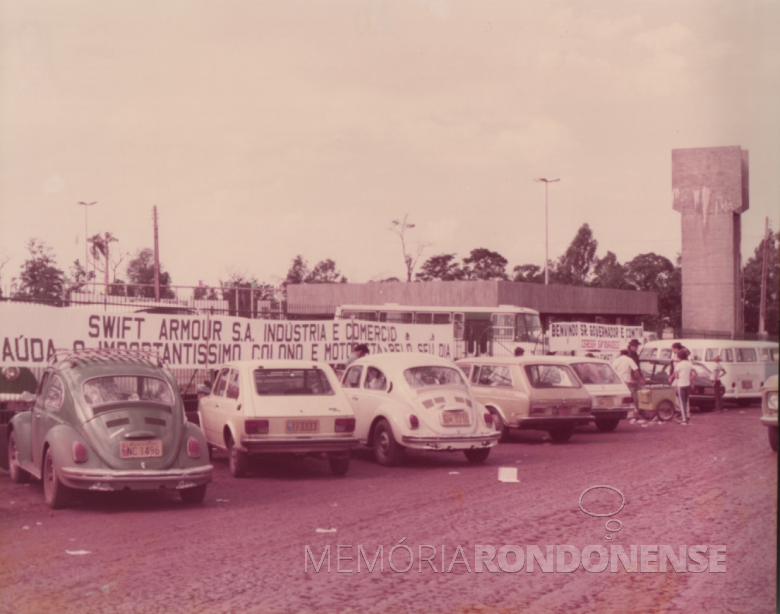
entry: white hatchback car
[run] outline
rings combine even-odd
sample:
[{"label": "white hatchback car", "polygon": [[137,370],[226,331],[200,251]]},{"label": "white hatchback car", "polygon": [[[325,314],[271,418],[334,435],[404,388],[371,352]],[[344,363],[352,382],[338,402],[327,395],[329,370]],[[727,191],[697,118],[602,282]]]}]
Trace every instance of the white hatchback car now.
[{"label": "white hatchback car", "polygon": [[234,477],[242,477],[247,473],[249,455],[283,453],[328,455],[331,471],[337,475],[344,475],[349,468],[350,449],[359,444],[354,435],[355,417],[333,371],[327,364],[309,361],[285,360],[231,361],[218,368],[214,385],[201,390],[207,395],[200,399],[198,409],[200,424],[209,445],[228,451],[230,471]]},{"label": "white hatchback car", "polygon": [[621,419],[625,419],[634,408],[631,393],[627,386],[607,362],[598,358],[578,356],[562,357],[573,369],[592,398],[592,417],[598,430],[605,432],[610,432],[616,429]]},{"label": "white hatchback car", "polygon": [[363,357],[350,364],[342,379],[342,386],[356,416],[356,436],[361,443],[373,448],[378,463],[387,466],[397,465],[401,460],[404,448],[441,451],[462,450],[469,462],[480,463],[486,460],[492,447],[496,445],[500,436],[493,426],[491,414],[475,401],[469,385],[458,368],[450,361],[424,354],[402,353],[387,353]]}]

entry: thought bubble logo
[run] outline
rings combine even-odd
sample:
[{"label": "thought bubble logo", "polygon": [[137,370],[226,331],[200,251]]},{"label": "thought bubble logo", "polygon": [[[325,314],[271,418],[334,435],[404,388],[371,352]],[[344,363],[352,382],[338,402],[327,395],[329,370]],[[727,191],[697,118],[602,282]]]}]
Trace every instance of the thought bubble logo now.
[{"label": "thought bubble logo", "polygon": [[[626,502],[625,497],[619,489],[608,485],[596,485],[585,489],[580,496],[578,504],[581,511],[587,515],[594,517],[610,517],[619,513],[624,507]],[[620,495],[621,499],[621,506],[615,511],[607,513],[597,513],[591,512],[585,509],[582,504],[583,498],[587,493],[597,489],[605,489],[613,491]],[[605,528],[608,533],[604,538],[610,541],[613,537],[613,533],[619,532],[622,528],[622,521],[612,518],[605,523]],[[610,528],[609,523],[617,523],[617,528]]]}]

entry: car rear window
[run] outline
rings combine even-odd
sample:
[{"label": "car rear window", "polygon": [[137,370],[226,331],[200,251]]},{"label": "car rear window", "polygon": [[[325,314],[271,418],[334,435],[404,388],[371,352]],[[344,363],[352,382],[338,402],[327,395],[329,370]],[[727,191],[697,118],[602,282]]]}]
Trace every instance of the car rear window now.
[{"label": "car rear window", "polygon": [[617,384],[622,383],[620,379],[611,367],[607,364],[587,362],[575,363],[571,365],[583,384]]},{"label": "car rear window", "polygon": [[150,402],[159,403],[170,406],[174,404],[175,397],[168,383],[161,379],[145,376],[135,376],[115,375],[89,379],[82,384],[82,391],[85,401],[91,406],[117,402]]},{"label": "car rear window", "polygon": [[408,384],[414,389],[433,386],[449,386],[454,385],[466,388],[467,386],[459,370],[454,368],[438,366],[421,366],[413,368],[404,371],[404,376]]},{"label": "car rear window", "polygon": [[582,388],[574,374],[567,366],[559,365],[541,365],[532,364],[523,366],[531,386],[538,389],[545,388]]},{"label": "car rear window", "polygon": [[255,387],[257,394],[274,396],[287,395],[328,395],[335,394],[325,373],[319,369],[255,369],[254,374]]}]

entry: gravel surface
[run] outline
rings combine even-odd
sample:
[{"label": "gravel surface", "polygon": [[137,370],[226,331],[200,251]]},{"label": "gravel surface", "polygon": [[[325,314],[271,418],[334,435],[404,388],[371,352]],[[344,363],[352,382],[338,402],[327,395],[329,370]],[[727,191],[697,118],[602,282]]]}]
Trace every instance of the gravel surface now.
[{"label": "gravel surface", "polygon": [[[693,414],[693,425],[622,423],[614,433],[601,433],[590,427],[579,429],[567,444],[551,444],[544,433],[519,433],[493,450],[485,465],[469,465],[462,454],[408,453],[402,467],[378,467],[369,451],[356,451],[346,477],[332,477],[324,459],[293,459],[255,464],[248,479],[232,479],[224,455],[214,457],[215,478],[202,505],[186,506],[172,493],[84,494],[68,509],[52,512],[44,505],[41,484],[16,485],[0,470],[0,614],[86,613],[251,613],[560,612],[776,612],[777,456],[768,446],[766,429],[759,423],[760,407],[751,407],[718,414]],[[670,545],[677,555],[679,545],[726,546],[725,572],[690,573],[626,571],[623,564],[600,573],[583,570],[543,572],[537,562],[530,574],[528,560],[520,571],[475,572],[476,546],[520,546],[529,560],[528,546],[538,546],[545,557],[549,546],[615,546]],[[578,503],[584,490],[594,485],[609,485],[623,493],[626,506],[609,518],[584,514]],[[595,489],[583,497],[583,507],[590,513],[614,513],[622,499],[613,489]],[[500,467],[518,468],[518,483],[498,481]],[[380,545],[384,549],[371,572],[357,547],[361,546],[370,564]],[[330,549],[317,573],[305,546],[318,564],[327,545]],[[402,539],[413,555],[401,548],[389,553]],[[516,559],[510,553],[503,564],[509,570]]]}]

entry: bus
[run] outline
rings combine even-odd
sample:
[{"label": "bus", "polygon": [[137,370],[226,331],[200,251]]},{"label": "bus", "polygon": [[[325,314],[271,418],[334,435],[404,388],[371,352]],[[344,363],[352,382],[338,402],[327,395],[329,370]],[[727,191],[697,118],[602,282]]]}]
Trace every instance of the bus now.
[{"label": "bus", "polygon": [[410,324],[452,324],[455,354],[451,360],[476,356],[514,356],[516,348],[522,348],[526,354],[546,354],[546,348],[539,314],[536,310],[509,305],[500,305],[496,307],[413,306],[396,304],[377,305],[341,305],[336,307],[335,318]]},{"label": "bus", "polygon": [[714,357],[718,355],[726,374],[720,379],[726,389],[723,399],[734,401],[739,405],[748,404],[761,398],[761,389],[769,377],[778,374],[778,358],[780,347],[777,342],[761,341],[746,341],[715,339],[665,339],[646,343],[641,351],[640,359],[650,359],[654,358],[667,359],[672,358],[672,344],[679,341],[690,353],[690,360],[700,362],[710,370],[714,367]]}]

